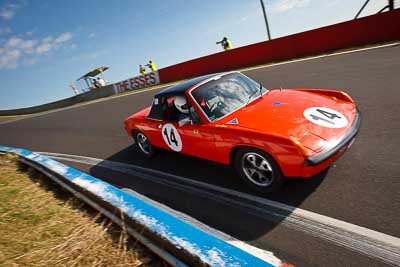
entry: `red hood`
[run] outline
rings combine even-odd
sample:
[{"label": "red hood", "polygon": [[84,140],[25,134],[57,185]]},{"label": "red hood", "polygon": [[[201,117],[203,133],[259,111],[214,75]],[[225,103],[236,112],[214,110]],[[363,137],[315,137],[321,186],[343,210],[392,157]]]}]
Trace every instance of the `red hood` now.
[{"label": "red hood", "polygon": [[[344,101],[333,97],[315,93],[303,89],[301,90],[271,90],[265,94],[262,98],[256,99],[247,106],[240,109],[217,122],[219,124],[224,123],[233,127],[239,127],[251,129],[261,132],[267,133],[298,140],[306,147],[316,152],[320,151],[328,141],[335,140],[346,132],[351,126],[356,114],[356,108],[354,102]],[[348,124],[341,128],[329,128],[318,125],[306,119],[302,112],[311,107],[323,107],[335,110],[343,114],[348,119]],[[237,120],[237,124],[233,125],[235,121],[235,117]]]}]

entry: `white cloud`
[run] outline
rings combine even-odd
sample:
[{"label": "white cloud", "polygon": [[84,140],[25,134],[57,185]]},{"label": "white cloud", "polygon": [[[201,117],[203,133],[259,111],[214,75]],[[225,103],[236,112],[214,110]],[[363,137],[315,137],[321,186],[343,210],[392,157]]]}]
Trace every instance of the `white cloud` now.
[{"label": "white cloud", "polygon": [[63,43],[68,41],[72,39],[73,37],[72,33],[68,32],[61,34],[60,36],[56,38],[54,42],[57,44]]},{"label": "white cloud", "polygon": [[92,38],[96,37],[96,33],[92,32],[94,33],[90,33],[88,36],[88,39],[92,39]]},{"label": "white cloud", "polygon": [[7,41],[7,45],[10,46],[17,46],[19,42],[21,39],[13,37],[11,38]]},{"label": "white cloud", "polygon": [[52,49],[53,49],[53,45],[50,43],[46,42],[41,44],[37,47],[36,48],[36,53],[40,55],[42,54],[46,54],[48,52]]},{"label": "white cloud", "polygon": [[18,50],[6,48],[0,48],[0,69],[12,69],[17,67],[18,66],[18,62],[21,56],[21,52]]},{"label": "white cloud", "polygon": [[57,37],[49,36],[45,38],[42,40],[41,44],[36,47],[36,53],[40,55],[45,54],[46,54],[52,50],[55,50],[59,48],[61,44],[65,43],[72,39],[73,38],[73,34],[69,32],[65,32]]},{"label": "white cloud", "polygon": [[2,46],[0,46],[0,69],[9,69],[16,68],[21,60],[29,65],[33,65],[37,62],[39,57],[47,54],[60,48],[68,49],[72,47],[76,47],[76,45],[66,43],[73,38],[73,34],[69,32],[65,32],[57,36],[48,36],[42,40],[28,39],[24,39],[20,37],[13,36],[6,40]]},{"label": "white cloud", "polygon": [[6,45],[9,47],[16,48],[14,49],[19,49],[23,52],[30,54],[34,52],[34,45],[38,42],[35,40],[27,40],[15,37],[11,37],[7,42]]},{"label": "white cloud", "polygon": [[53,39],[53,36],[49,36],[45,38],[41,41],[44,43],[47,43],[53,41],[54,37]]},{"label": "white cloud", "polygon": [[301,8],[309,4],[310,0],[281,0],[272,6],[272,11],[275,13],[281,13],[286,12],[293,9],[297,8]]},{"label": "white cloud", "polygon": [[22,7],[21,6],[17,4],[7,4],[1,7],[0,8],[0,18],[5,19],[3,20],[8,20],[12,19],[15,15],[18,9]]}]

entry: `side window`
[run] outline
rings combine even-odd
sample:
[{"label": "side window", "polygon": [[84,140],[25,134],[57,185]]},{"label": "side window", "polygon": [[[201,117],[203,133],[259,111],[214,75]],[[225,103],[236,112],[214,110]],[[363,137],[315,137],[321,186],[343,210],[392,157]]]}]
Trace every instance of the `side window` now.
[{"label": "side window", "polygon": [[174,96],[170,96],[166,98],[166,101],[168,105],[168,107],[172,107],[174,102],[174,98],[176,98]]},{"label": "side window", "polygon": [[194,124],[201,124],[203,123],[200,117],[192,105],[191,107],[190,105],[189,109],[189,113],[190,111],[191,118]]},{"label": "side window", "polygon": [[163,119],[166,121],[176,121],[177,113],[177,111],[174,105],[174,96],[170,96],[163,99]]}]

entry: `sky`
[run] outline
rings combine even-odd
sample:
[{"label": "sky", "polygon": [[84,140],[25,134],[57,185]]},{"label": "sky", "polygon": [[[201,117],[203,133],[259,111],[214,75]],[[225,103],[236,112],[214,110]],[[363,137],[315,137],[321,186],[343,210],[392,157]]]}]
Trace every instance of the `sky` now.
[{"label": "sky", "polygon": [[[57,0],[0,0],[0,110],[33,106],[73,96],[74,94],[69,85],[88,71],[98,66],[110,66],[105,75],[107,82],[116,82],[139,75],[138,65],[153,60],[159,68],[222,51],[220,47],[214,43],[228,36],[235,48],[267,40],[265,24],[259,0],[160,0],[144,1],[122,0],[115,1],[107,0]],[[272,39],[353,19],[365,0],[264,0],[266,7]],[[387,4],[387,0],[371,0],[360,17],[374,14]],[[76,85],[81,88],[84,84],[79,81]],[[398,8],[400,0],[395,1]]]}]

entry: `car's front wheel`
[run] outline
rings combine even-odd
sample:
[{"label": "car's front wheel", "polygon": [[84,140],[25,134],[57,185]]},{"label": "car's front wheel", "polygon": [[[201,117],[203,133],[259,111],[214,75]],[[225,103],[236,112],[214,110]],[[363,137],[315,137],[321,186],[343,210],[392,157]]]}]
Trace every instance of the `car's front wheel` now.
[{"label": "car's front wheel", "polygon": [[278,190],[282,186],[284,182],[284,178],[281,172],[279,167],[273,158],[269,155],[263,151],[258,149],[248,147],[250,148],[242,148],[237,151],[234,158],[234,167],[237,173],[242,180],[250,187],[255,190],[259,192],[266,193],[271,193]]},{"label": "car's front wheel", "polygon": [[145,134],[139,131],[136,131],[134,135],[135,139],[135,142],[139,150],[145,157],[150,158],[154,155],[155,151],[155,150],[154,146],[150,143],[150,141]]}]

